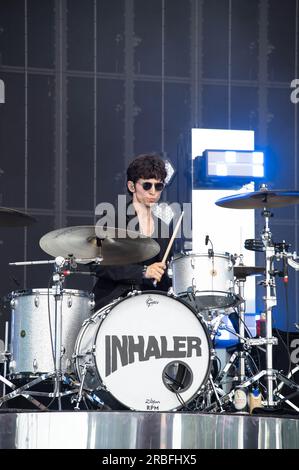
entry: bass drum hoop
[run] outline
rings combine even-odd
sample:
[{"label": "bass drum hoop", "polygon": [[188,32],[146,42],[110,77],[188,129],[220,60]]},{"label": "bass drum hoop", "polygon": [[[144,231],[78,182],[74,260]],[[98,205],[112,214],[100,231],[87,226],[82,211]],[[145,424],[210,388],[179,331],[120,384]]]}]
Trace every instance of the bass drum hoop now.
[{"label": "bass drum hoop", "polygon": [[[206,372],[204,378],[194,394],[187,400],[184,400],[184,404],[176,406],[167,410],[160,410],[163,411],[176,411],[188,406],[200,393],[201,388],[206,384],[211,373],[212,363],[211,355],[213,347],[211,339],[209,335],[207,327],[204,321],[190,305],[184,299],[180,298],[173,294],[155,290],[150,290],[146,291],[140,291],[132,293],[125,297],[117,299],[113,302],[103,307],[93,314],[83,325],[82,330],[79,335],[76,343],[75,352],[75,357],[79,353],[78,358],[80,354],[79,348],[84,335],[88,328],[90,322],[93,322],[95,318],[102,316],[98,325],[92,337],[91,352],[92,350],[92,365],[99,381],[98,390],[102,389],[106,391],[119,403],[128,410],[137,411],[147,411],[132,407],[129,406],[113,394],[105,384],[98,369],[96,358],[94,352],[96,348],[98,336],[100,333],[101,326],[113,311],[115,307],[130,298],[136,297],[140,295],[162,295],[177,301],[187,307],[194,316],[202,328],[208,344],[208,363]],[[81,381],[81,375],[79,372],[80,365],[75,360],[75,367],[79,378]],[[94,388],[89,390],[94,391]]]}]

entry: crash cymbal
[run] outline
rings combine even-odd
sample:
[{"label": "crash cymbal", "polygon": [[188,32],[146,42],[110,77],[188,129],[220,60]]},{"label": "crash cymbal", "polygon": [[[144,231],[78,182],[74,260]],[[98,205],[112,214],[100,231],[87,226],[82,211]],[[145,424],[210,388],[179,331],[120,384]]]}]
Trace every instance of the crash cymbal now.
[{"label": "crash cymbal", "polygon": [[239,266],[234,266],[233,271],[234,271],[234,275],[235,277],[240,279],[253,275],[257,275],[261,274],[265,272],[265,268],[263,267],[253,266],[237,265]]},{"label": "crash cymbal", "polygon": [[18,211],[13,209],[4,207],[0,207],[0,226],[3,227],[23,227],[28,226],[36,222],[36,219],[23,212]]},{"label": "crash cymbal", "polygon": [[55,230],[43,236],[40,240],[40,246],[46,253],[55,257],[60,256],[67,258],[71,256],[78,259],[89,259],[102,258],[101,265],[124,265],[143,261],[151,258],[158,254],[160,250],[160,245],[149,237],[141,235],[137,232],[111,227],[106,227],[100,231],[101,228],[94,226],[73,226]]},{"label": "crash cymbal", "polygon": [[221,207],[229,208],[234,209],[250,209],[277,208],[299,203],[299,191],[290,191],[278,190],[274,191],[270,190],[263,190],[247,193],[237,194],[219,199],[215,204]]}]

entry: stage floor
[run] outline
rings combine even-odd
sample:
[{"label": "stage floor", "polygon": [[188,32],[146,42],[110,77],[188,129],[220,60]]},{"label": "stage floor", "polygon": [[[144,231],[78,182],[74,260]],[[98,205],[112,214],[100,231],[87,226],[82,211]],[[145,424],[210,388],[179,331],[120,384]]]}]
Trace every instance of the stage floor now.
[{"label": "stage floor", "polygon": [[7,449],[299,449],[299,416],[291,416],[285,417],[231,414],[220,414],[152,412],[104,411],[50,411],[52,412],[0,410],[0,449]]}]

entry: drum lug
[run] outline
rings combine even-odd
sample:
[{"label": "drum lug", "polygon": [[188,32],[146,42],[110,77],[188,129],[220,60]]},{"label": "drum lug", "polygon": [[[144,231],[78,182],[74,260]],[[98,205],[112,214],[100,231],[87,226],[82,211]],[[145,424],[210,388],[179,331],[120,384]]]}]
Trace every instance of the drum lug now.
[{"label": "drum lug", "polygon": [[90,299],[88,303],[89,306],[91,310],[94,309],[95,305],[94,295],[92,294]]},{"label": "drum lug", "polygon": [[69,374],[72,370],[72,364],[70,359],[67,359],[66,362],[66,370]]},{"label": "drum lug", "polygon": [[16,362],[17,361],[13,360],[11,362],[10,360],[9,367],[10,373],[13,373],[15,371],[16,367]]},{"label": "drum lug", "polygon": [[178,297],[174,291],[172,286],[168,289],[167,294],[168,297],[176,298]]},{"label": "drum lug", "polygon": [[40,303],[39,296],[38,294],[37,294],[34,299],[34,304],[36,308],[38,308]]},{"label": "drum lug", "polygon": [[228,263],[228,269],[230,272],[233,268],[234,264],[232,260],[231,259]]},{"label": "drum lug", "polygon": [[215,349],[211,349],[210,354],[211,361],[212,359],[213,361],[216,357],[216,353]]},{"label": "drum lug", "polygon": [[10,305],[12,309],[15,309],[16,303],[16,299],[14,298],[10,301]]},{"label": "drum lug", "polygon": [[70,295],[68,295],[67,304],[68,308],[71,308],[72,306],[72,296]]},{"label": "drum lug", "polygon": [[33,369],[34,373],[36,373],[38,369],[38,363],[36,359],[34,359],[33,362]]},{"label": "drum lug", "polygon": [[94,321],[92,319],[88,319],[87,317],[87,319],[83,321],[82,326],[82,327],[89,323],[90,322]]},{"label": "drum lug", "polygon": [[142,292],[135,289],[135,290],[130,291],[127,295],[127,297],[130,297],[138,295],[142,293]]}]

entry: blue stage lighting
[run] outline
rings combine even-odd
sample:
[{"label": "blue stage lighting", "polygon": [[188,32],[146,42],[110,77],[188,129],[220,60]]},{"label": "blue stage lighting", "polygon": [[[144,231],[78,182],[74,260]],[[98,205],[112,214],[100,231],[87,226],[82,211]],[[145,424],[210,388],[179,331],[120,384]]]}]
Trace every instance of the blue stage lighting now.
[{"label": "blue stage lighting", "polygon": [[202,156],[194,158],[194,188],[225,188],[238,189],[251,182],[262,182],[265,178],[265,170],[264,153],[260,151],[246,151],[224,150],[205,150]]}]

